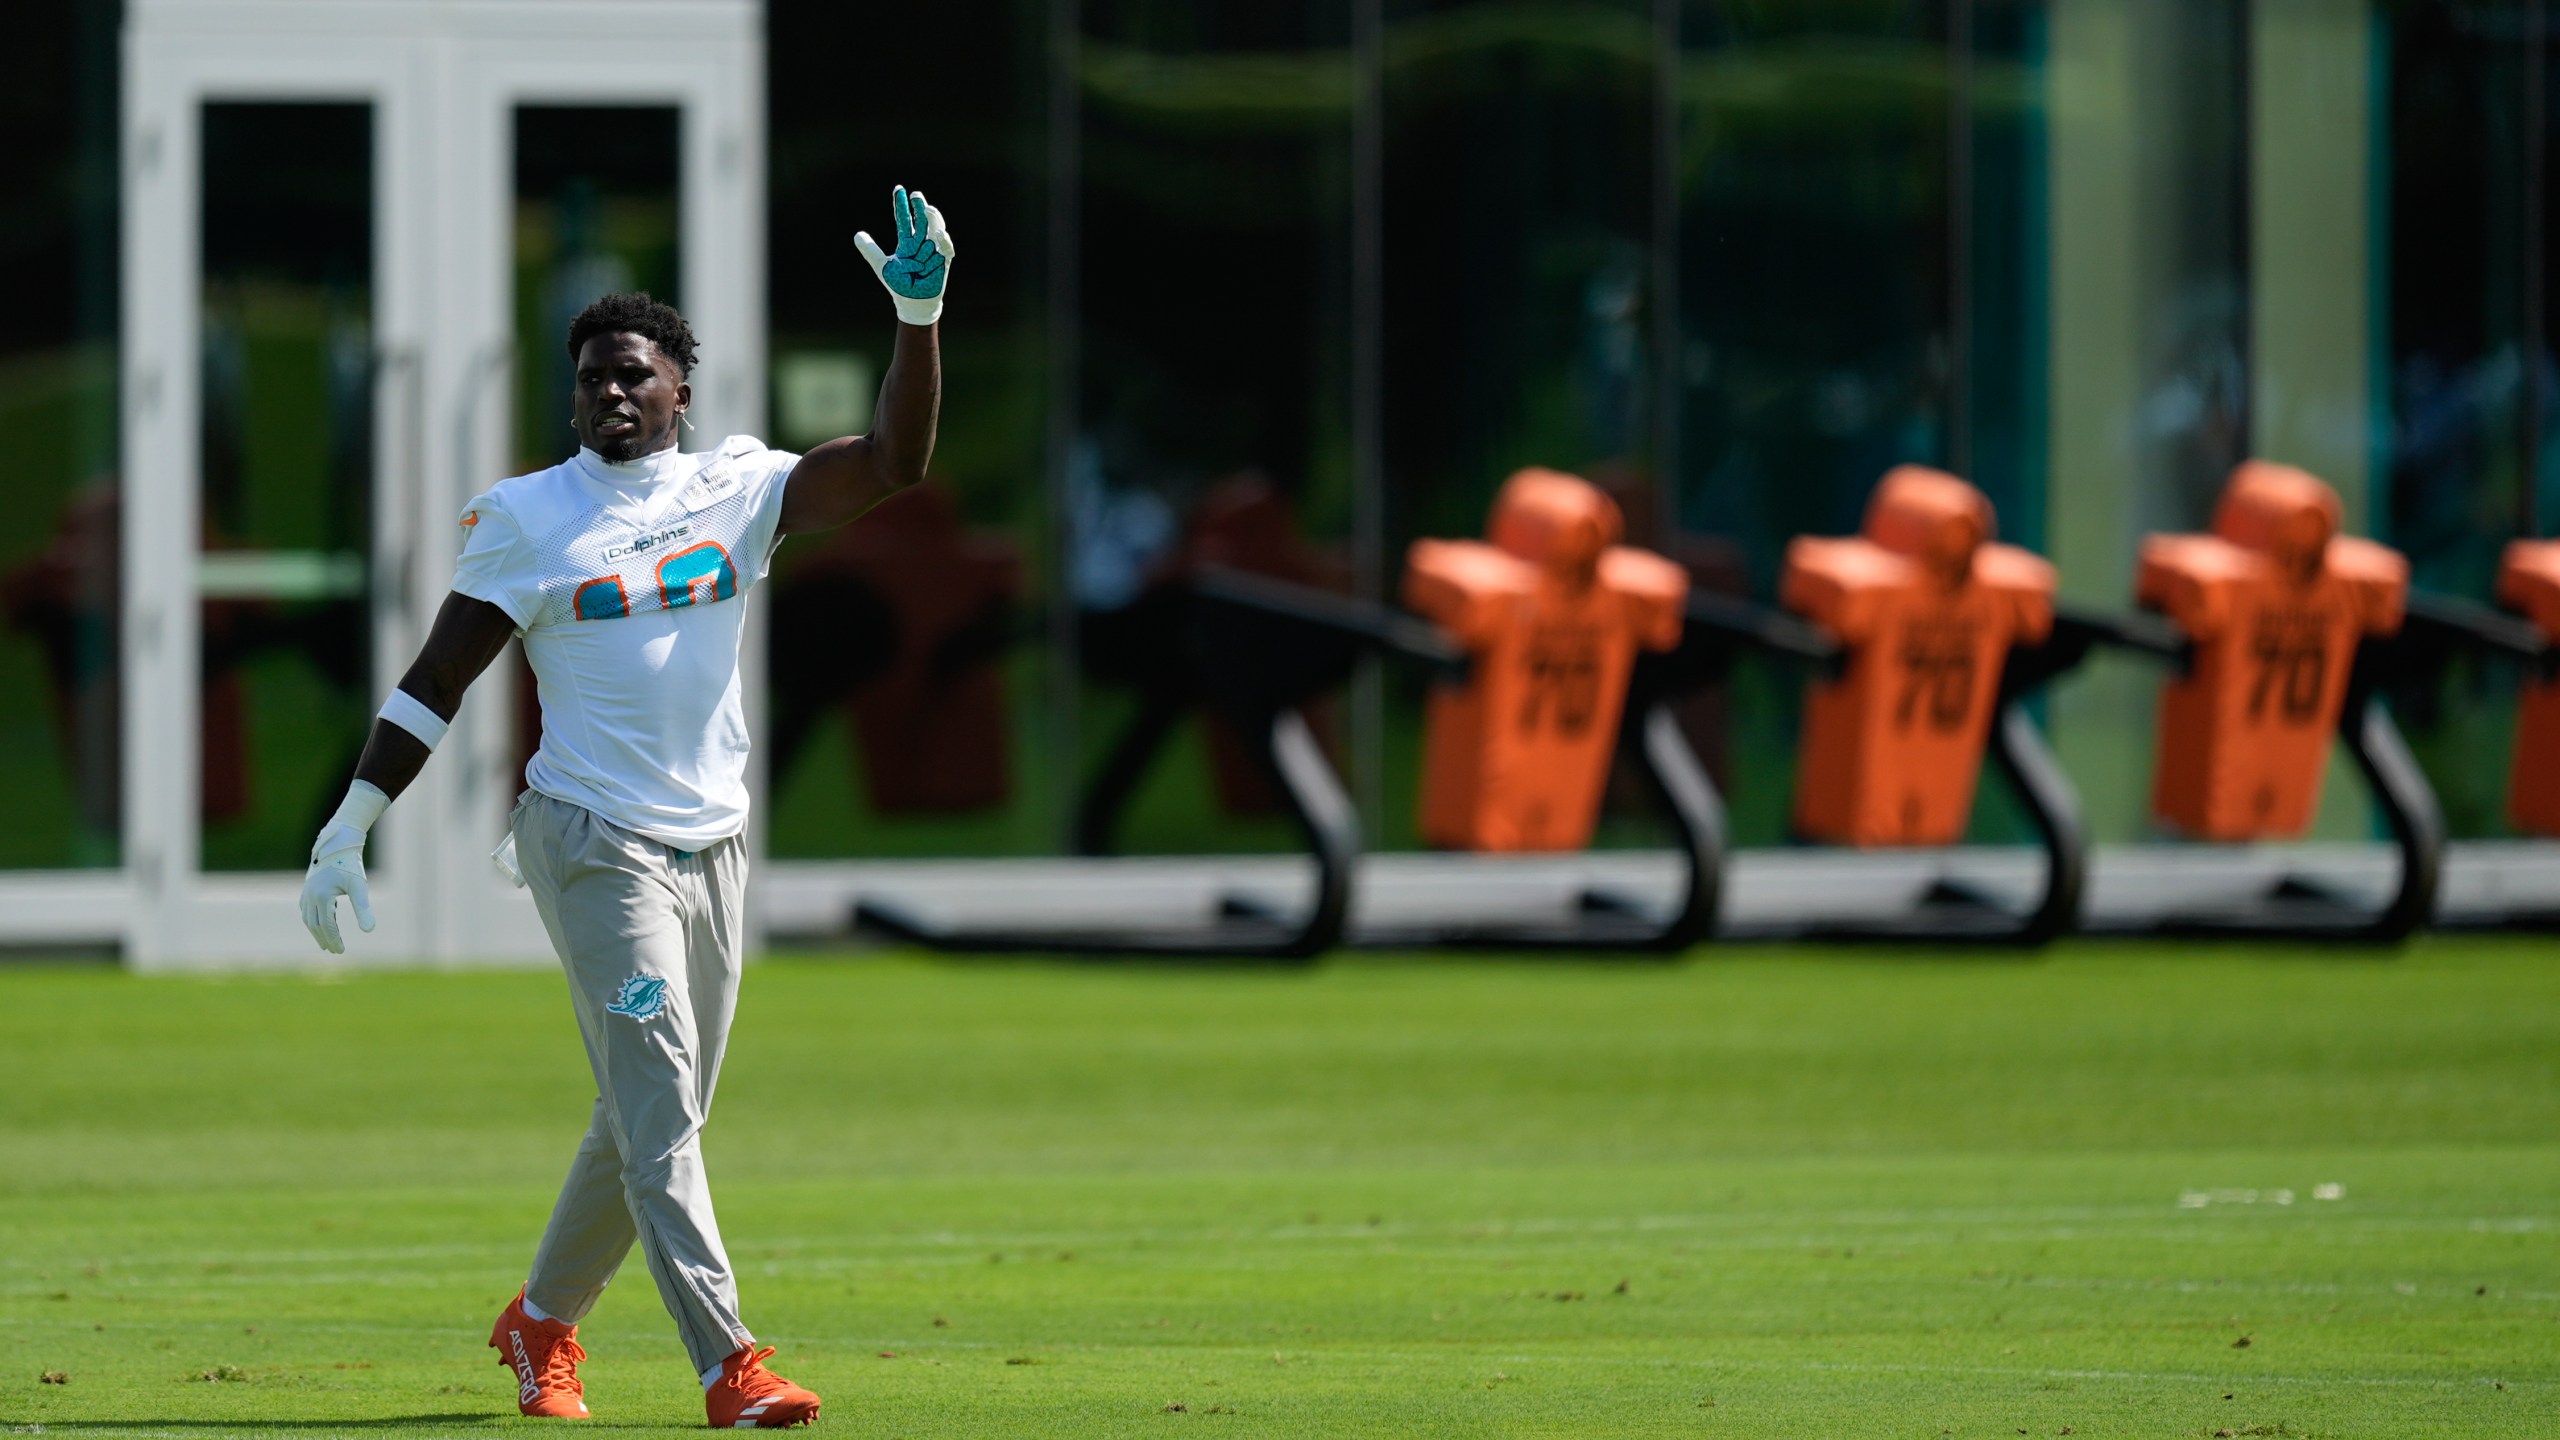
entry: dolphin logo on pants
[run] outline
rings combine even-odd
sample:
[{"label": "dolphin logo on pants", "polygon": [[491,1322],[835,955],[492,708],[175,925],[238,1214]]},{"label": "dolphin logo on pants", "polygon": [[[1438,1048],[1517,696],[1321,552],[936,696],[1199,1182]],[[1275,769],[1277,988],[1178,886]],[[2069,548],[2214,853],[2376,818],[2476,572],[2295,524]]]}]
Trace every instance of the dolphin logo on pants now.
[{"label": "dolphin logo on pants", "polygon": [[635,975],[623,982],[615,998],[605,1007],[608,1012],[626,1016],[637,1021],[647,1021],[657,1016],[665,1008],[667,983],[663,978]]}]

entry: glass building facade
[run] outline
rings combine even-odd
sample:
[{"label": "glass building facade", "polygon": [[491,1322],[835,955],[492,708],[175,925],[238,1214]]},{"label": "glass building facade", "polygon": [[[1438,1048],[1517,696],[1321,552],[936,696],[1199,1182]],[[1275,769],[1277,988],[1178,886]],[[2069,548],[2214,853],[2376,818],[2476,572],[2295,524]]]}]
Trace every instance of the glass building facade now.
[{"label": "glass building facade", "polygon": [[[1213,563],[1389,598],[1412,539],[1478,532],[1495,486],[1526,463],[1578,471],[1619,496],[1634,539],[1684,561],[1699,584],[1768,599],[1790,536],[1850,531],[1876,478],[1905,460],[1954,469],[1992,496],[2004,537],[2053,558],[2071,600],[2123,608],[2142,533],[2202,526],[2229,466],[2251,454],[2302,464],[2340,489],[2353,527],[2405,550],[2423,587],[2485,600],[2505,541],[2560,533],[2560,308],[2551,286],[2560,6],[2527,0],[949,0],[904,18],[906,65],[882,65],[847,6],[768,4],[770,439],[795,447],[863,426],[892,335],[890,312],[850,247],[899,181],[927,188],[958,236],[936,483],[845,531],[785,545],[768,620],[769,849],[779,860],[1061,852],[1079,787],[1136,709],[1164,583]],[[246,105],[206,119],[204,867],[294,868],[369,712],[364,533],[374,353],[364,273],[367,119]],[[19,6],[0,258],[16,285],[0,320],[0,433],[10,438],[14,522],[0,537],[0,783],[15,801],[0,869],[114,868],[119,850],[117,9],[103,2]],[[679,301],[672,113],[527,107],[516,122],[516,349],[502,363],[522,467],[565,454],[559,327],[594,292],[640,284]],[[2099,663],[2048,697],[2043,716],[2103,839],[2143,835],[2156,671]],[[1180,737],[1133,807],[1126,844],[1156,852],[1272,849],[1286,830],[1232,737],[1203,722]],[[2454,667],[2436,689],[2394,698],[2458,836],[2500,834],[2511,669]],[[1686,716],[1750,844],[1783,840],[1798,682],[1749,668]],[[1380,846],[1413,846],[1420,682],[1391,669],[1363,676],[1315,716]],[[222,594],[222,550],[308,558]],[[2365,833],[2350,788],[2333,787],[2323,833]],[[1977,831],[2010,833],[1995,801]]]}]

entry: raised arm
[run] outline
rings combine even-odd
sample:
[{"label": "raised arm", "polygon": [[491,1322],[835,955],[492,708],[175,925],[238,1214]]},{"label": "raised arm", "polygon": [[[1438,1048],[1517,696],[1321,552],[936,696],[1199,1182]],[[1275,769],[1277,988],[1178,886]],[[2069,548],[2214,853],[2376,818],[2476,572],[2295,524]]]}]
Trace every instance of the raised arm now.
[{"label": "raised arm", "polygon": [[827,441],[804,454],[787,480],[779,527],[784,534],[833,528],[852,520],[892,494],[922,481],[935,442],[941,386],[937,325],[954,249],[941,215],[921,194],[899,187],[892,194],[898,225],[896,251],[886,253],[865,232],[855,237],[857,247],[891,295],[900,320],[892,357],[877,400],[870,434]]},{"label": "raised arm", "polygon": [[456,593],[448,595],[419,654],[373,724],[345,797],[314,843],[301,900],[302,915],[316,942],[331,953],[345,953],[336,910],[340,895],[348,898],[361,928],[369,933],[375,925],[362,858],[366,837],[389,803],[414,780],[461,704],[463,694],[503,648],[516,626],[497,605]]},{"label": "raised arm", "polygon": [[899,324],[892,359],[875,405],[875,419],[870,434],[827,441],[802,455],[787,480],[779,525],[784,534],[830,529],[849,522],[898,491],[921,482],[935,442],[941,385],[937,324]]}]

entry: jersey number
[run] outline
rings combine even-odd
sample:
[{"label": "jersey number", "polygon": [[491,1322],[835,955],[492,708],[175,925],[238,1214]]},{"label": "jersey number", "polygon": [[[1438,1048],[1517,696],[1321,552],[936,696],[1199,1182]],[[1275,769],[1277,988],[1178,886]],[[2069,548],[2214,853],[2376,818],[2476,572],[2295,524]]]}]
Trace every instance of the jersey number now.
[{"label": "jersey number", "polygon": [[2301,727],[2318,722],[2325,693],[2328,652],[2326,616],[2316,612],[2263,615],[2251,638],[2250,658],[2255,662],[2256,675],[2250,687],[2247,716],[2253,724],[2265,720],[2272,700],[2282,723]]},{"label": "jersey number", "polygon": [[587,581],[578,586],[574,595],[575,616],[580,620],[627,617],[629,613],[628,599],[620,576],[616,574]]},{"label": "jersey number", "polygon": [[1907,733],[1924,712],[1930,729],[1944,734],[1959,731],[1969,722],[1976,686],[1976,647],[1972,622],[1959,619],[1935,622],[1915,622],[1905,634],[1899,658],[1903,667],[1902,684],[1894,712],[1894,729]]},{"label": "jersey number", "polygon": [[671,609],[735,597],[737,586],[736,574],[726,550],[716,542],[707,540],[670,555],[658,563],[657,570],[663,608]]},{"label": "jersey number", "polygon": [[1522,660],[1528,678],[1516,728],[1524,734],[1538,730],[1543,718],[1550,721],[1561,738],[1577,738],[1591,727],[1600,708],[1601,674],[1600,640],[1596,631],[1589,626],[1561,625],[1534,630]]},{"label": "jersey number", "polygon": [[[733,598],[737,592],[737,576],[726,550],[716,542],[705,541],[665,557],[657,566],[660,608],[673,609]],[[630,614],[629,598],[619,573],[580,583],[574,594],[574,611],[578,620],[622,618]]]}]

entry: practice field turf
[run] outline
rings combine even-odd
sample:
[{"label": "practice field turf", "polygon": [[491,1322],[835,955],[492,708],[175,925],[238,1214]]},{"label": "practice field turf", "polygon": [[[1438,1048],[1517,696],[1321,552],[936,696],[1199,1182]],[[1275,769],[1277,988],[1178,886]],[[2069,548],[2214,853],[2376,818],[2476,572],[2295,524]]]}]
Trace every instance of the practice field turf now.
[{"label": "practice field turf", "polygon": [[[1677,967],[1350,959],[1303,972],[937,963],[903,956],[779,959],[751,971],[708,1151],[751,1322],[827,1403],[823,1430],[862,1436],[2560,1436],[2560,959],[2546,942],[2430,940],[2402,955],[2184,947],[2068,946],[2037,960],[1799,949],[1704,952]],[[13,966],[0,985],[0,1429],[88,1436],[528,1433],[485,1333],[520,1278],[591,1096],[559,979],[550,973],[145,981],[100,969]],[[699,1427],[701,1403],[643,1267],[631,1264],[585,1330],[598,1429]]]}]

